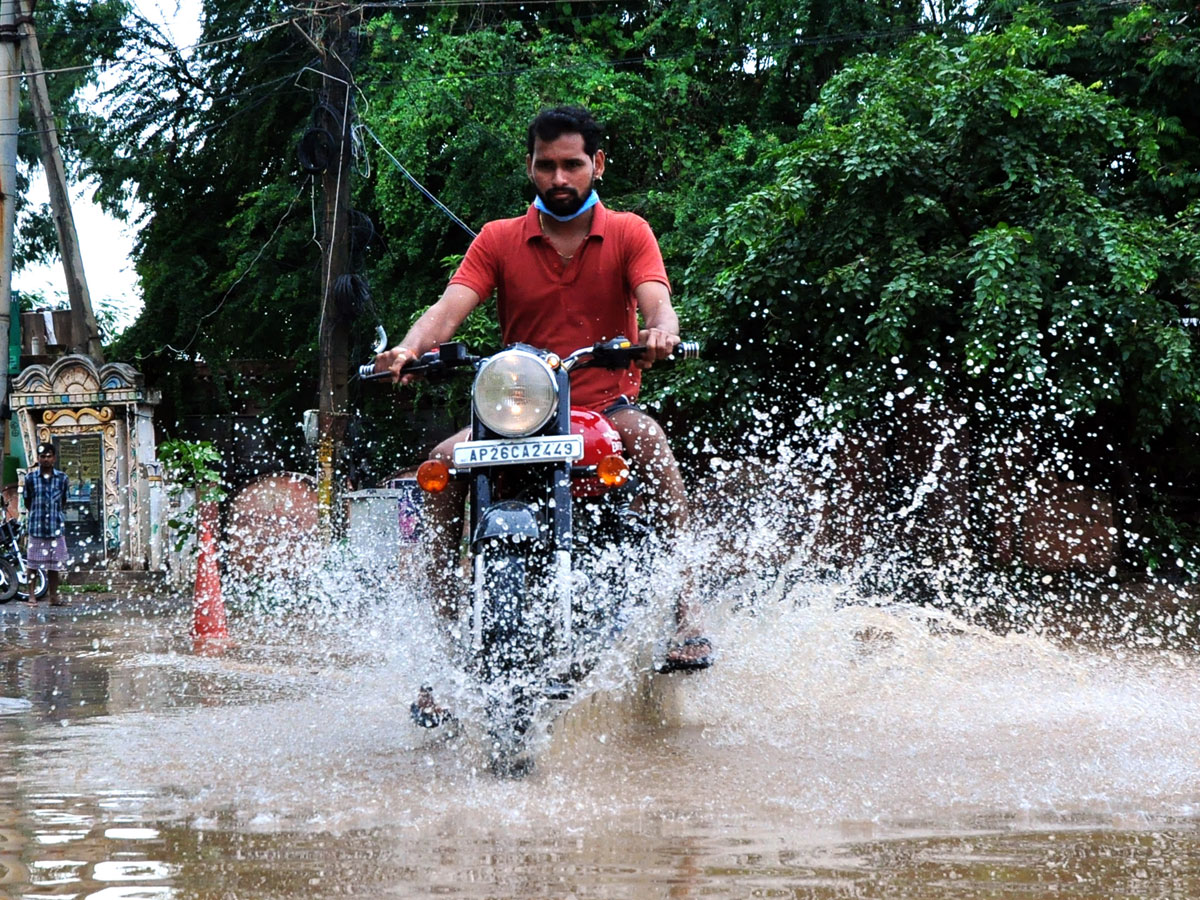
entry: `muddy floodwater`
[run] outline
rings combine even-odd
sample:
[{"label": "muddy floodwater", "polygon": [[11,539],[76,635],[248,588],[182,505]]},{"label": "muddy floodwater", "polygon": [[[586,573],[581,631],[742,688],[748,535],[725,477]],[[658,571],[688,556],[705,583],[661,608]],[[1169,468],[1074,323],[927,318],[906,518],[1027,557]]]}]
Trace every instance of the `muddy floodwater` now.
[{"label": "muddy floodwater", "polygon": [[800,585],[783,598],[715,615],[710,632],[721,653],[716,668],[698,675],[646,676],[646,649],[635,647],[583,692],[543,742],[533,774],[513,781],[492,776],[468,710],[459,726],[428,733],[410,725],[407,706],[425,678],[450,702],[468,703],[453,675],[433,673],[440,650],[428,617],[412,600],[335,592],[344,599],[264,615],[232,617],[236,645],[220,656],[197,655],[188,641],[188,601],[125,603],[83,600],[64,611],[13,603],[0,607],[0,897],[118,900],[364,897],[1194,898],[1200,891],[1200,659],[1186,653],[1070,647],[1031,635],[1001,635],[935,618],[915,606],[848,603],[836,588]]}]

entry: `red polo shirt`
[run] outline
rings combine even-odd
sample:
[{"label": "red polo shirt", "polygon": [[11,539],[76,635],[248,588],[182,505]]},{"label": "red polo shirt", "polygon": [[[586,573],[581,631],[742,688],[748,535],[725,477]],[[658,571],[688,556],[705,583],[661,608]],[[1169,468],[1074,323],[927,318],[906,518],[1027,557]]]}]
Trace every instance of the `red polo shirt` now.
[{"label": "red polo shirt", "polygon": [[[562,261],[541,230],[537,209],[531,205],[525,216],[488,222],[473,242],[451,283],[464,285],[484,299],[495,293],[503,343],[523,342],[564,356],[581,347],[622,334],[636,340],[639,324],[633,288],[649,280],[669,285],[658,244],[647,222],[635,214],[611,211],[596,203],[589,235],[567,263]],[[602,411],[620,396],[636,397],[640,386],[640,369],[612,371],[592,367],[572,374],[572,404]]]}]

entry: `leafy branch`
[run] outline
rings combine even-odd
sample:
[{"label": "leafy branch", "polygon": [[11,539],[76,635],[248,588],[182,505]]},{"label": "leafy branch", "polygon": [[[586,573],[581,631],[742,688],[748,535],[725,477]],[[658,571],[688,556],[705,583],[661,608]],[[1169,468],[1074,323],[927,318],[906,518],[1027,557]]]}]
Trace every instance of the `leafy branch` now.
[{"label": "leafy branch", "polygon": [[191,537],[198,533],[199,517],[204,504],[219,502],[228,495],[221,484],[221,475],[218,467],[222,462],[221,454],[210,441],[193,441],[174,439],[159,443],[158,454],[168,486],[167,493],[173,500],[190,490],[196,501],[183,517],[167,520],[176,535],[175,551],[180,552]]}]

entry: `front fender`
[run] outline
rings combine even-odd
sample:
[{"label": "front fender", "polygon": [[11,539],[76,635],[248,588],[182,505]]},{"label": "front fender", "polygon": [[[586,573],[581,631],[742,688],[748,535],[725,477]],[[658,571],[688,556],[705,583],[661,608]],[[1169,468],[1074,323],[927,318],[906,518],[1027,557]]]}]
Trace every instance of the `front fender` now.
[{"label": "front fender", "polygon": [[472,539],[473,544],[495,540],[535,540],[542,536],[542,526],[534,506],[517,501],[503,501],[495,504],[482,512]]}]

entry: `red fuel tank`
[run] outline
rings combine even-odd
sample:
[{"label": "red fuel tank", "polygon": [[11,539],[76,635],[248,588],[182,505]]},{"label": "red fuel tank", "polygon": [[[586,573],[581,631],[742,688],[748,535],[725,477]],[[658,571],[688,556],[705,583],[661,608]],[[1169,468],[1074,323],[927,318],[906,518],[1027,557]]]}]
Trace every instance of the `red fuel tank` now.
[{"label": "red fuel tank", "polygon": [[[582,434],[584,441],[584,456],[574,464],[578,466],[593,467],[604,457],[612,455],[624,455],[623,443],[619,434],[608,419],[599,413],[584,408],[572,407],[570,414],[572,434]],[[572,492],[574,496],[597,496],[609,490],[595,475],[573,479]]]}]

